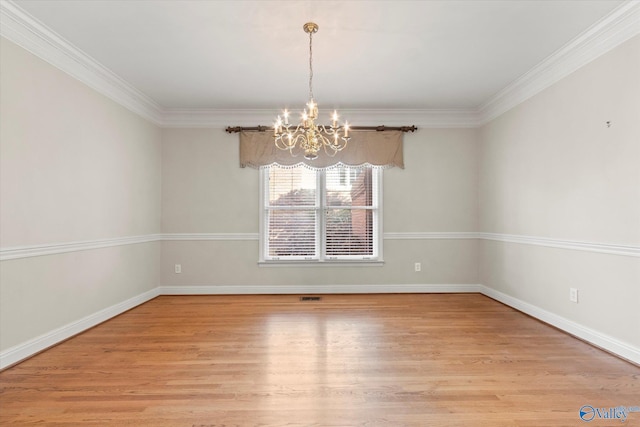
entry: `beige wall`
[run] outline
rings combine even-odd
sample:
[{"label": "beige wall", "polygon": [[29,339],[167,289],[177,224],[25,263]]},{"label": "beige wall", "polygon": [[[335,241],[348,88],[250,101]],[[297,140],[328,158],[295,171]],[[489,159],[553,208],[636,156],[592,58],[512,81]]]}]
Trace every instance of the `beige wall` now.
[{"label": "beige wall", "polygon": [[[258,233],[258,171],[239,168],[237,135],[228,135],[221,129],[160,129],[2,38],[0,48],[0,247],[7,248],[154,234],[201,233]],[[454,232],[486,232],[638,246],[640,238],[640,37],[636,37],[479,129],[423,129],[405,136],[405,168],[384,171],[384,232],[389,233]],[[640,263],[637,257],[614,255],[476,239],[384,240],[384,267],[259,268],[257,264],[259,243],[255,240],[178,241],[153,242],[3,261],[0,270],[0,352],[162,285],[171,286],[208,285],[296,286],[303,285],[385,285],[420,284],[481,284],[633,346],[640,348]],[[580,304],[568,303],[568,287],[580,289]],[[422,262],[422,273],[413,272],[413,262]],[[173,273],[175,263],[182,264],[183,274]]]},{"label": "beige wall", "polygon": [[[640,37],[635,37],[599,58],[483,127],[480,133],[479,182],[479,231],[618,245],[640,246]],[[485,285],[640,348],[640,259],[636,257],[574,251],[484,240],[481,244],[480,280]],[[578,288],[580,297],[578,305],[568,301],[570,287]]]},{"label": "beige wall", "polygon": [[258,197],[259,186],[257,170],[239,168],[238,136],[225,133],[223,129],[164,129],[162,136],[162,227],[163,233],[258,233]]},{"label": "beige wall", "polygon": [[159,282],[158,272],[161,246],[160,241],[143,244],[136,244],[2,261],[0,268],[0,350],[4,350],[71,324],[155,288]]},{"label": "beige wall", "polygon": [[[218,285],[375,284],[401,284],[477,284],[477,241],[472,240],[384,240],[385,265],[381,267],[337,267],[272,268],[258,267],[258,241],[163,241],[162,285]],[[165,129],[163,133],[162,225],[164,233],[259,233],[259,174],[257,170],[239,168],[237,135],[228,135],[221,129]],[[475,129],[424,129],[405,136],[405,169],[384,170],[384,232],[468,232],[477,229],[477,146]],[[414,261],[423,263],[422,273],[414,273]],[[182,264],[182,274],[174,274],[175,263]]]},{"label": "beige wall", "polygon": [[394,168],[384,172],[384,232],[458,232],[477,231],[477,211],[478,207],[477,188],[477,165],[478,149],[476,129],[422,129],[414,133],[405,133],[404,146],[405,170]]},{"label": "beige wall", "polygon": [[[5,39],[0,39],[0,46],[0,195],[1,248],[56,244],[160,233],[161,161],[160,129]],[[0,271],[0,350],[13,346],[156,287],[159,281],[160,242],[152,242],[94,250],[2,261]]]}]

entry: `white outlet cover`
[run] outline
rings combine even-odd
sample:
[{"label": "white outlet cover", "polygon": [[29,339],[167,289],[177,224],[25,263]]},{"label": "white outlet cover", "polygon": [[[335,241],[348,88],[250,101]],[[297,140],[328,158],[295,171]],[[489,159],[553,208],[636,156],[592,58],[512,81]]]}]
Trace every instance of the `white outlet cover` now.
[{"label": "white outlet cover", "polygon": [[577,303],[578,301],[578,289],[574,288],[570,288],[570,293],[569,298],[571,302]]}]

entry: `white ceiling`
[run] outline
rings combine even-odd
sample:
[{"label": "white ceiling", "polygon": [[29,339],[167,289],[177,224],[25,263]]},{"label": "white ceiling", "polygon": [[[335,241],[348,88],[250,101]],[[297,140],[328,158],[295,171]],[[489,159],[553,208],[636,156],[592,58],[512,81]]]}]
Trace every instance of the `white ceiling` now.
[{"label": "white ceiling", "polygon": [[301,28],[306,21],[314,21],[321,27],[313,39],[315,99],[325,108],[356,109],[474,109],[579,35],[622,3],[615,0],[457,1],[263,1],[150,0],[14,0],[15,4],[166,109],[272,109],[286,106],[298,110],[306,100],[308,91],[308,37]]}]

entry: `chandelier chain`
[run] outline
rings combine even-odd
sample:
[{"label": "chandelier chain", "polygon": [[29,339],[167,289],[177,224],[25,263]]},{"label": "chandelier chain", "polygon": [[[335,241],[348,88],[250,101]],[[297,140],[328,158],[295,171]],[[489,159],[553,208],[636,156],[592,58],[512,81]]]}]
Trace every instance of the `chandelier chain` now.
[{"label": "chandelier chain", "polygon": [[309,34],[309,71],[310,69],[309,78],[309,93],[310,99],[314,99],[313,94],[312,81],[313,77],[312,54],[312,40],[313,32],[312,30]]}]

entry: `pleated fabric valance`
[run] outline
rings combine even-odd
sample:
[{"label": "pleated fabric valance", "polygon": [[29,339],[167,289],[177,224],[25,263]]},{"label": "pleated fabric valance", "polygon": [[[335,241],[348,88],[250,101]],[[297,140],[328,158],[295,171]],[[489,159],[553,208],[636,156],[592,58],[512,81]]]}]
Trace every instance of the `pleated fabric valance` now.
[{"label": "pleated fabric valance", "polygon": [[322,149],[317,159],[311,160],[305,159],[302,150],[294,149],[293,155],[287,150],[281,150],[275,146],[272,133],[266,132],[244,131],[240,132],[240,166],[258,168],[275,164],[283,166],[294,166],[302,163],[310,168],[319,169],[329,168],[338,164],[349,166],[360,166],[367,165],[383,168],[398,167],[404,169],[403,152],[403,133],[399,131],[383,131],[355,130],[350,132],[351,138],[345,149],[337,153],[334,157],[330,157]]}]

